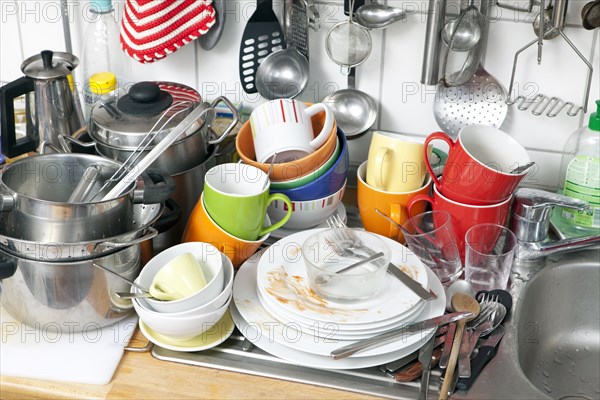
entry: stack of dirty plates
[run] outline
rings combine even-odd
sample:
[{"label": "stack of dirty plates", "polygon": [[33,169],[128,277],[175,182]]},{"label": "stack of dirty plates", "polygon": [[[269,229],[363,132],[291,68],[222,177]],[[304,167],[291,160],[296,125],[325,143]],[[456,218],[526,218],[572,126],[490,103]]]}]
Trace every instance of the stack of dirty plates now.
[{"label": "stack of dirty plates", "polygon": [[355,354],[342,360],[334,360],[329,357],[331,351],[361,339],[369,338],[384,332],[400,328],[408,323],[435,317],[444,314],[445,296],[440,280],[405,247],[391,239],[383,238],[392,251],[392,262],[427,289],[431,289],[438,295],[437,299],[424,302],[389,273],[384,286],[376,296],[364,301],[352,303],[335,303],[319,297],[309,287],[305,264],[300,251],[303,242],[317,230],[313,230],[299,232],[282,239],[246,262],[237,273],[233,288],[234,304],[232,308],[232,315],[237,327],[246,338],[265,351],[286,360],[315,368],[340,369],[362,368],[387,363],[409,354],[422,346],[434,333],[432,329],[401,337],[395,342]]}]

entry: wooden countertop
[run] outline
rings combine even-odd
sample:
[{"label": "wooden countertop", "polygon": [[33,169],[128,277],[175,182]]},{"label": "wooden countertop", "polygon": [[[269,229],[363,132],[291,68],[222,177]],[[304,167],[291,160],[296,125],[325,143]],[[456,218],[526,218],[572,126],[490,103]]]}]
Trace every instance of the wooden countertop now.
[{"label": "wooden countertop", "polygon": [[[157,360],[149,353],[135,353],[126,351],[110,383],[102,386],[53,382],[0,376],[0,398],[5,400],[14,399],[36,399],[41,398],[64,399],[176,399],[191,398],[214,399],[275,399],[279,398],[296,399],[376,399],[374,397],[298,383],[201,367]],[[138,329],[129,345],[143,346],[148,342]]]},{"label": "wooden countertop", "polygon": [[[93,399],[175,399],[192,398],[215,399],[276,399],[280,398],[297,399],[376,399],[370,396],[287,381],[177,363],[162,361],[154,358],[150,353],[136,353],[126,351],[110,383],[103,386],[46,381],[0,376],[0,398],[4,400],[29,398],[74,399],[78,398]],[[138,329],[129,344],[137,347],[146,345],[147,341]],[[349,189],[344,197],[344,202],[350,205],[356,205],[355,190]]]}]

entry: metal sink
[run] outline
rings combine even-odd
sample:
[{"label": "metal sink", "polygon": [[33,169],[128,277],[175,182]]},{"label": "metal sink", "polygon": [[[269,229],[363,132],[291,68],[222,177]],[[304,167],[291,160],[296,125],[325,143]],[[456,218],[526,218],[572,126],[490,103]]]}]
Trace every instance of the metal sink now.
[{"label": "metal sink", "polygon": [[518,263],[513,266],[511,289],[514,304],[512,312],[504,323],[508,331],[499,346],[497,355],[486,367],[468,392],[459,391],[451,398],[462,399],[556,399],[567,400],[600,399],[600,253],[596,250],[587,250],[553,256],[534,264]]},{"label": "metal sink", "polygon": [[522,292],[520,309],[518,314],[516,342],[519,365],[529,381],[552,398],[558,399],[568,397],[595,399],[600,398],[600,276],[599,255],[595,252],[596,260],[567,259],[545,268],[532,278]]}]

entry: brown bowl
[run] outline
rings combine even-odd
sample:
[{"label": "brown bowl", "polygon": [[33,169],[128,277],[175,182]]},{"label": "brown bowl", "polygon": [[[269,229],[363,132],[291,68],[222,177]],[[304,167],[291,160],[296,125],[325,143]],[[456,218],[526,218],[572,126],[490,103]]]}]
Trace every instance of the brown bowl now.
[{"label": "brown bowl", "polygon": [[[334,152],[337,140],[337,125],[334,120],[332,130],[326,142],[318,149],[314,152],[304,157],[294,161],[283,163],[274,163],[273,168],[270,175],[271,181],[281,182],[304,176],[314,171],[324,165]],[[269,172],[270,164],[257,162],[253,141],[250,123],[248,120],[241,128],[236,138],[236,147],[237,153],[243,162],[256,167],[267,173]],[[320,133],[325,121],[325,115],[323,112],[314,116],[312,119],[313,132]]]}]

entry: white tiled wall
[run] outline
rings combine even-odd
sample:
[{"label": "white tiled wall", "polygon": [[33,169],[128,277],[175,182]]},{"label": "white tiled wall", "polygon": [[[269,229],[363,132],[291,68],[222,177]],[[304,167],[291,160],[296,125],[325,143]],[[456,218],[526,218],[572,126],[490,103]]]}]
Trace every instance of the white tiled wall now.
[{"label": "white tiled wall", "polygon": [[[371,30],[373,46],[369,59],[357,69],[357,88],[373,96],[380,104],[379,117],[374,128],[394,132],[424,137],[437,129],[432,109],[435,87],[420,85],[420,80],[428,0],[387,0],[388,5],[406,8],[411,13],[405,21],[398,22],[384,30]],[[131,60],[132,75],[136,81],[151,79],[171,80],[195,87],[208,99],[223,95],[252,109],[263,100],[257,95],[249,95],[243,92],[239,83],[237,61],[240,40],[247,20],[255,8],[254,0],[227,1],[226,27],[221,40],[213,50],[206,52],[193,42],[158,63],[143,65]],[[557,175],[561,149],[567,137],[585,121],[594,107],[593,101],[600,98],[600,44],[597,31],[587,31],[581,28],[580,10],[588,0],[570,0],[565,33],[592,64],[595,70],[587,116],[568,117],[563,113],[555,118],[539,117],[512,107],[502,129],[508,132],[527,148],[539,167],[530,183],[551,188],[557,184]],[[59,0],[0,0],[0,81],[8,81],[20,76],[19,66],[23,59],[45,49],[65,51]],[[543,62],[537,66],[535,46],[522,54],[518,63],[516,81],[520,90],[527,94],[534,90],[581,104],[584,90],[586,66],[560,37],[544,43]],[[509,85],[514,52],[535,38],[531,24],[537,12],[518,12],[492,7],[487,51],[484,60],[484,67],[505,86]],[[322,23],[320,32],[310,31],[310,83],[301,98],[306,101],[320,101],[327,95],[347,85],[346,78],[328,57],[325,50],[325,38],[330,27],[345,19],[342,0],[317,1]],[[68,0],[74,54],[81,53],[81,38],[86,24],[84,16],[87,0]],[[366,158],[370,136],[364,135],[350,141],[351,157],[355,164]],[[457,1],[447,1],[450,12],[458,10]],[[281,16],[282,0],[275,0],[275,9]],[[122,8],[124,0],[118,0],[117,5]],[[511,3],[527,3],[519,0]]]}]

